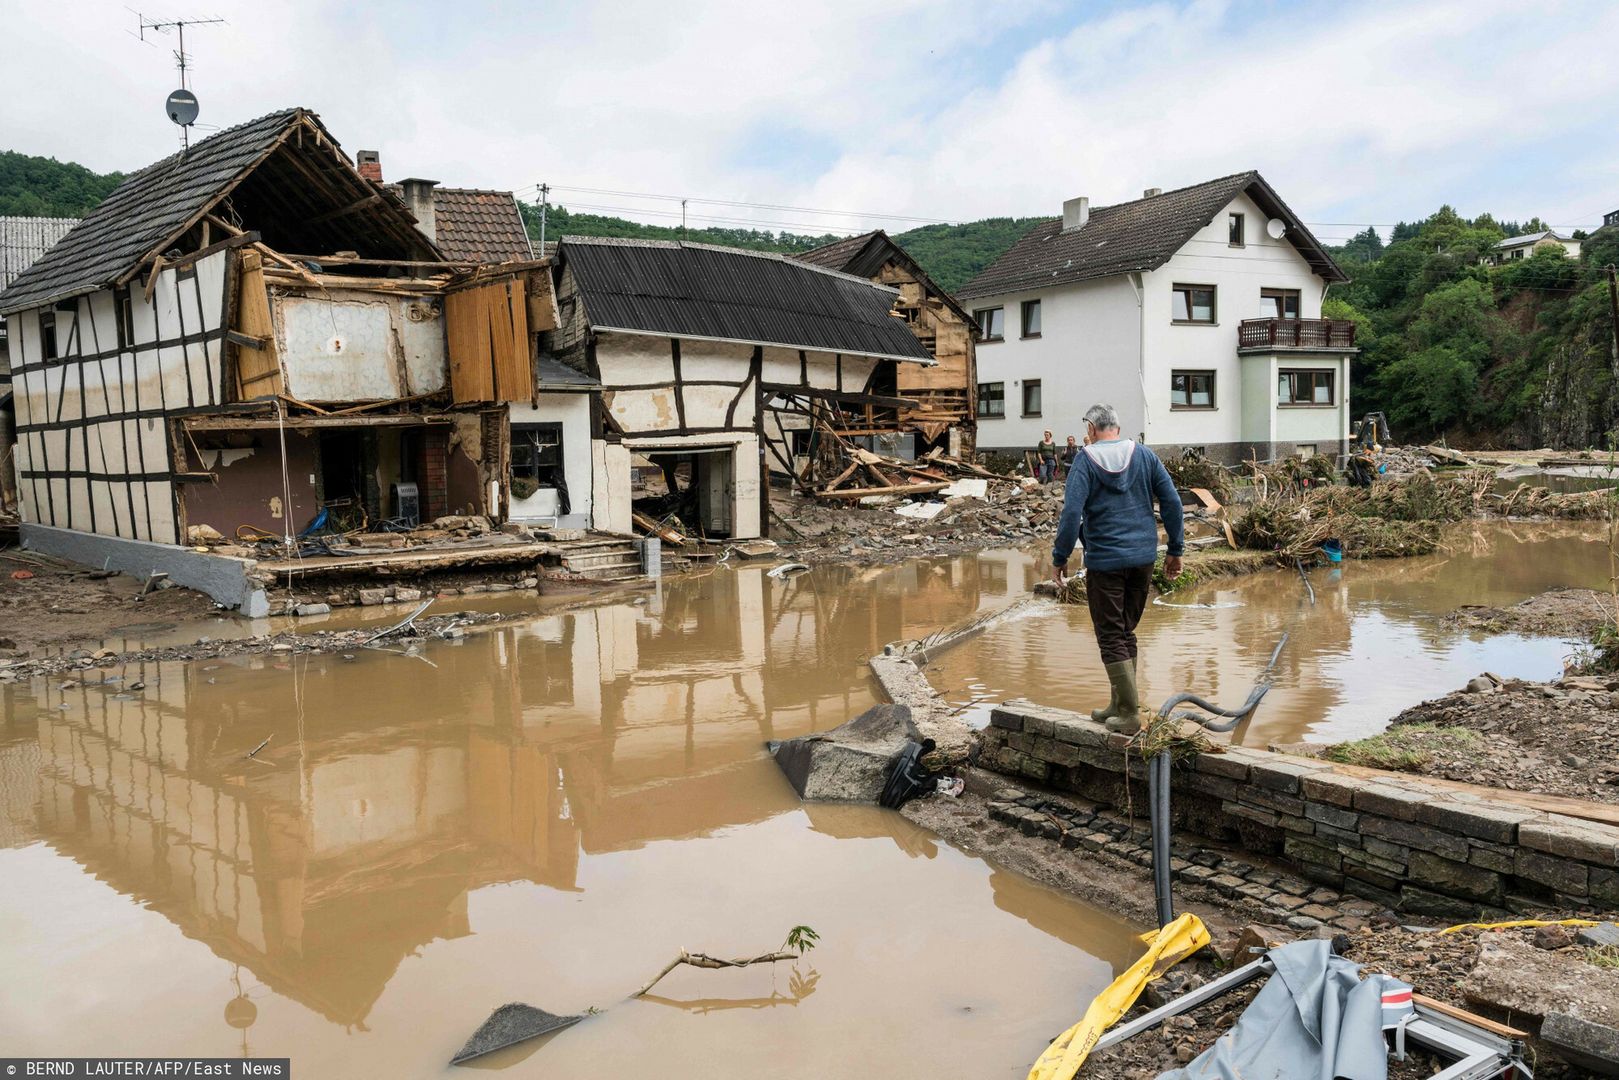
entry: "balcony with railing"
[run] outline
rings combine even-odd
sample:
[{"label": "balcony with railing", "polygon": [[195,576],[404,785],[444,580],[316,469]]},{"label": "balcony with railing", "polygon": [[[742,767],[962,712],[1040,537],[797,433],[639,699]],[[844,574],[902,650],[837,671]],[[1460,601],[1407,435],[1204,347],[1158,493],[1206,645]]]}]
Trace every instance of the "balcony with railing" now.
[{"label": "balcony with railing", "polygon": [[1239,326],[1238,351],[1282,349],[1317,350],[1352,350],[1356,348],[1356,325],[1349,320],[1284,318],[1256,318],[1242,321]]}]

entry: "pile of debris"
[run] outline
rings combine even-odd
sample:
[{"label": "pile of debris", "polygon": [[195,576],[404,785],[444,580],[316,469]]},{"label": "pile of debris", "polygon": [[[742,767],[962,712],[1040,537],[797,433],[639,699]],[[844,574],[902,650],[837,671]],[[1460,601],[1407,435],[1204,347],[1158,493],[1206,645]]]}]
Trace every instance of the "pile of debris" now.
[{"label": "pile of debris", "polygon": [[[1339,937],[1334,944],[1365,973],[1384,973],[1414,985],[1427,1008],[1517,1040],[1527,1035],[1540,1080],[1552,1080],[1593,1075],[1583,1067],[1612,1067],[1611,1047],[1593,1046],[1591,1036],[1611,1033],[1617,1018],[1610,996],[1619,982],[1607,940],[1619,939],[1619,928],[1607,923],[1593,928],[1550,926],[1493,929],[1473,928],[1444,932],[1403,927],[1386,918],[1383,925]],[[1149,1080],[1188,1062],[1218,1037],[1230,1031],[1262,985],[1251,982],[1208,1000],[1135,1037],[1093,1052],[1079,1076]],[[1161,980],[1175,983],[1172,993],[1193,991],[1254,958],[1243,947],[1256,940],[1269,944],[1292,937],[1268,927],[1250,927],[1218,961],[1205,950]],[[1389,1060],[1389,1080],[1434,1076],[1441,1062],[1411,1045],[1407,1061]],[[1164,989],[1152,983],[1137,1013],[1165,1001]],[[1531,1032],[1508,1031],[1498,1020],[1530,1028]]]},{"label": "pile of debris", "polygon": [[[416,526],[395,526],[385,522],[379,529],[336,530],[321,514],[310,525],[290,539],[299,558],[319,556],[372,555],[415,549],[453,549],[459,547],[480,547],[545,540],[559,541],[581,539],[582,531],[565,529],[537,530],[512,521],[497,527],[484,515],[448,515]],[[245,525],[238,529],[235,538],[225,537],[207,524],[191,526],[187,531],[187,543],[218,554],[246,558],[276,558],[288,555],[287,538]]]},{"label": "pile of debris", "polygon": [[1313,557],[1327,540],[1337,540],[1345,556],[1360,558],[1424,555],[1438,549],[1439,537],[1433,524],[1461,521],[1476,514],[1492,477],[1484,473],[1467,473],[1454,478],[1436,479],[1426,471],[1396,482],[1376,484],[1369,488],[1333,486],[1310,487],[1296,494],[1270,495],[1252,504],[1232,522],[1234,537],[1242,547],[1276,552],[1285,562]]}]

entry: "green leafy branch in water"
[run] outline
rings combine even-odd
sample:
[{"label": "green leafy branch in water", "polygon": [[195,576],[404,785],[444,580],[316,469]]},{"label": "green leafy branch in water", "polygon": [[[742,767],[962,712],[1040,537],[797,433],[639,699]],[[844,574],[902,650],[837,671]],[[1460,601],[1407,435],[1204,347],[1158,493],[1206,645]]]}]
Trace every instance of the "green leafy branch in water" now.
[{"label": "green leafy branch in water", "polygon": [[815,948],[820,935],[810,926],[799,925],[792,928],[786,938],[784,951],[796,951],[800,957]]}]

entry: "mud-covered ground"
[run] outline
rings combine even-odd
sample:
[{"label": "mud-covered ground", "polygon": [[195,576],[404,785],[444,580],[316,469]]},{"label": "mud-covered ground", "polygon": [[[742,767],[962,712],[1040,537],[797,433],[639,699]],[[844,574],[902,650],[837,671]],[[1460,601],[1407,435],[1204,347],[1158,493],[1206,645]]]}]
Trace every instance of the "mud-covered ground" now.
[{"label": "mud-covered ground", "polygon": [[1457,627],[1488,632],[1551,636],[1560,635],[1586,640],[1603,624],[1614,622],[1617,613],[1613,594],[1590,589],[1566,588],[1549,590],[1506,608],[1474,606],[1460,608],[1449,616],[1448,621]]},{"label": "mud-covered ground", "polygon": [[71,651],[76,647],[96,642],[127,625],[192,622],[217,614],[219,606],[202,594],[181,588],[155,589],[142,598],[142,583],[121,574],[108,575],[30,552],[0,549],[0,660],[48,652]]},{"label": "mud-covered ground", "polygon": [[1480,677],[1466,689],[1414,706],[1395,717],[1387,733],[1328,751],[1334,759],[1513,790],[1619,803],[1619,676],[1570,676],[1549,684]]}]

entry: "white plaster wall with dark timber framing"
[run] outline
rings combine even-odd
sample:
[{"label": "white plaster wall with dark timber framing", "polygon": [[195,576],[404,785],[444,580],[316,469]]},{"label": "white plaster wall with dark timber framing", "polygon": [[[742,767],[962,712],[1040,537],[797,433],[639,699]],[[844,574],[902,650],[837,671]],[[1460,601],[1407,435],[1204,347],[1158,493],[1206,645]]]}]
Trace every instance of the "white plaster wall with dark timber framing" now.
[{"label": "white plaster wall with dark timber framing", "polygon": [[[558,521],[564,527],[589,527],[594,521],[592,496],[593,476],[590,425],[591,394],[585,392],[573,393],[550,392],[539,395],[538,405],[512,403],[509,407],[509,423],[515,428],[528,424],[557,424],[561,426],[563,473],[568,490],[570,512]],[[532,520],[545,515],[540,499],[520,499],[512,495],[508,517],[514,521]]]},{"label": "white plaster wall with dark timber framing", "polygon": [[379,401],[430,394],[446,387],[448,363],[442,298],[430,295],[385,295],[377,292],[339,289],[319,290],[271,288],[272,320],[291,396],[302,401],[323,402]]},{"label": "white plaster wall with dark timber framing", "polygon": [[[228,278],[235,250],[224,247],[160,270],[148,297],[142,281],[120,290],[105,289],[49,306],[15,313],[7,319],[16,407],[19,496],[25,522],[169,544],[181,542],[168,417],[225,403],[224,339],[229,320]],[[39,323],[42,312],[54,314],[55,356],[46,357]]]}]

